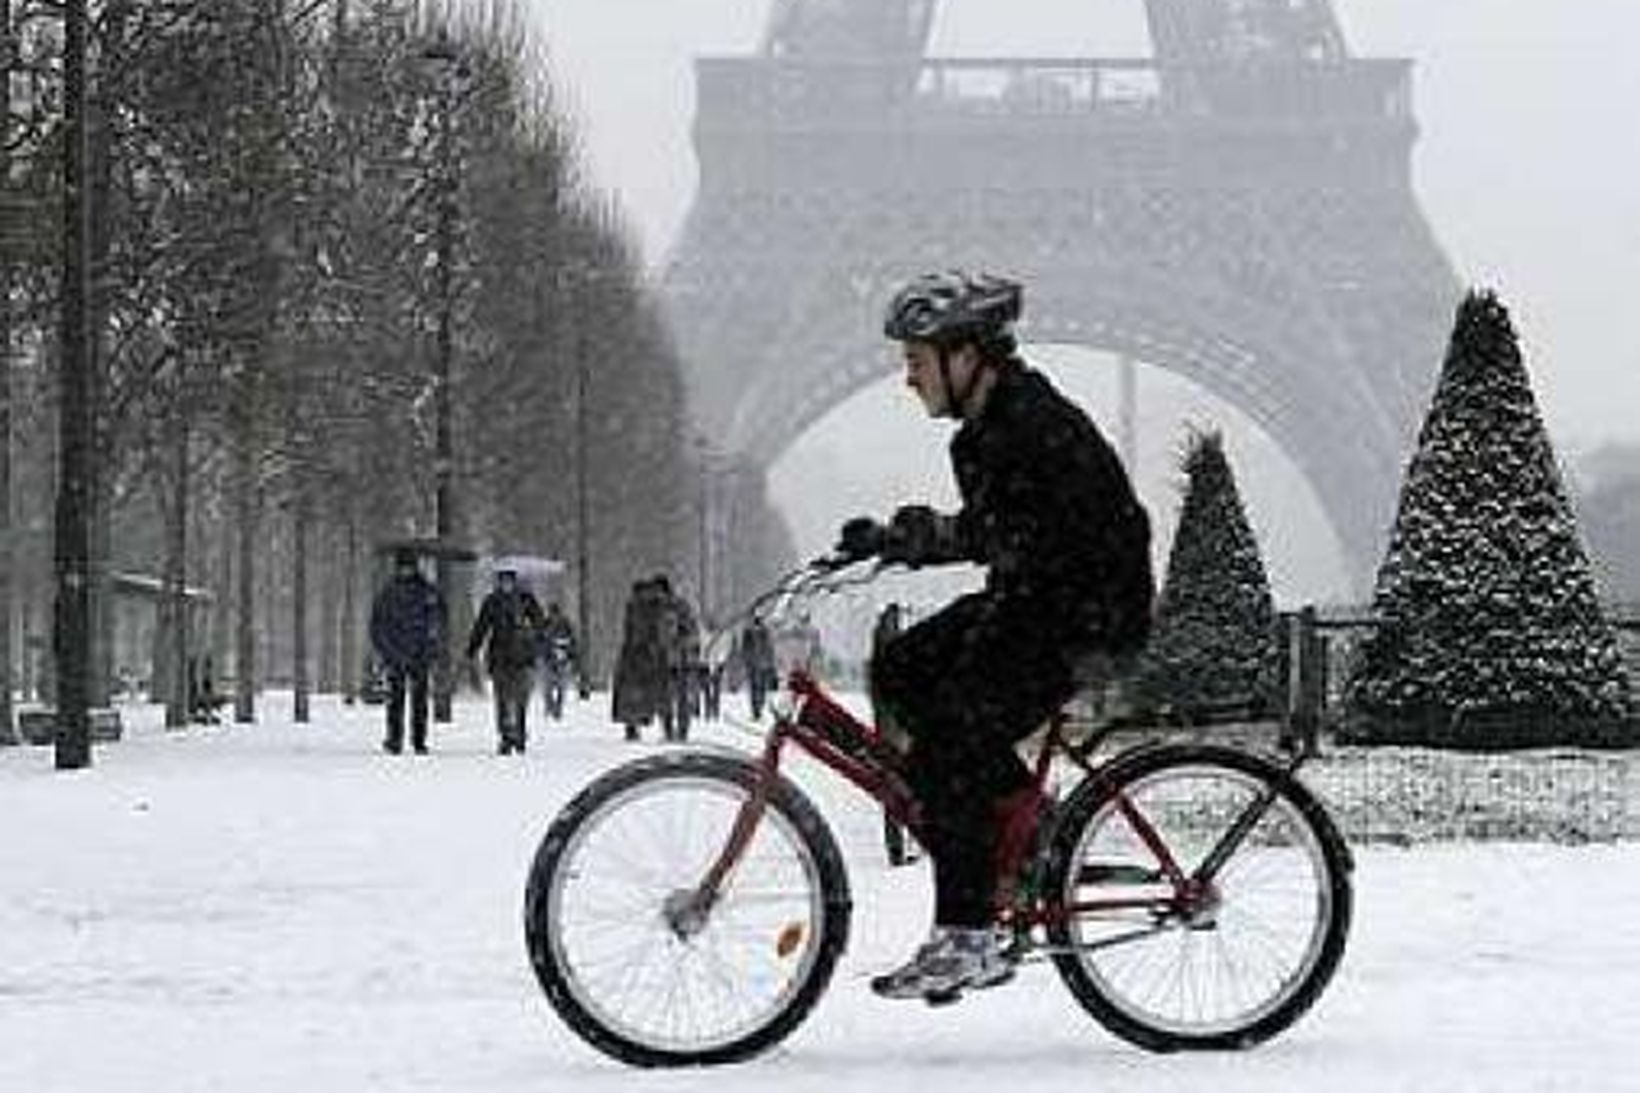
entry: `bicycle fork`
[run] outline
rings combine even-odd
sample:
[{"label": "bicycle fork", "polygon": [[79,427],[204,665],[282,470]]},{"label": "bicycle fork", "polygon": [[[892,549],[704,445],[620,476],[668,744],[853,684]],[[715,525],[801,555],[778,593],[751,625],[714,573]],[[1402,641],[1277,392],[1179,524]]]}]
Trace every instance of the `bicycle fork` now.
[{"label": "bicycle fork", "polygon": [[770,741],[757,765],[754,781],[737,813],[724,846],[695,887],[676,890],[663,901],[662,915],[668,927],[679,940],[687,941],[704,930],[724,884],[749,845],[763,817],[777,776],[780,741],[775,737]]}]

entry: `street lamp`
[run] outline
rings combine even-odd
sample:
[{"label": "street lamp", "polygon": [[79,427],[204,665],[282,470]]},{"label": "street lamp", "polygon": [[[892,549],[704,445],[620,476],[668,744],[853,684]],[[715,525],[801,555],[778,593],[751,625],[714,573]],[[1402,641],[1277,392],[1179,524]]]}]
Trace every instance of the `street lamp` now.
[{"label": "street lamp", "polygon": [[[453,256],[457,182],[453,135],[454,81],[467,75],[466,63],[442,27],[436,39],[424,48],[423,57],[440,65],[445,70],[439,91],[437,154],[438,164],[436,250],[438,306],[434,382],[435,440],[435,536],[443,548],[452,542],[456,527],[455,500],[453,488],[452,383]],[[453,682],[449,651],[449,634],[435,674],[434,720],[442,723],[451,721]],[[441,549],[436,560],[436,578],[439,594],[452,616],[453,570],[447,550]]]}]

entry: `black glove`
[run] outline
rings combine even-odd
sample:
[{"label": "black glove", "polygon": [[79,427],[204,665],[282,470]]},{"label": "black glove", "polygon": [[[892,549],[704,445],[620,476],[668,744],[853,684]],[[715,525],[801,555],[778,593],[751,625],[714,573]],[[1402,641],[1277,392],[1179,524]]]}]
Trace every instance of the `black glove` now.
[{"label": "black glove", "polygon": [[915,566],[935,556],[939,533],[938,518],[934,510],[924,505],[906,505],[895,512],[886,531],[881,553],[885,561],[895,561]]},{"label": "black glove", "polygon": [[856,517],[847,521],[842,527],[834,550],[838,556],[851,560],[863,559],[880,554],[884,548],[885,528],[877,521],[868,517]]}]

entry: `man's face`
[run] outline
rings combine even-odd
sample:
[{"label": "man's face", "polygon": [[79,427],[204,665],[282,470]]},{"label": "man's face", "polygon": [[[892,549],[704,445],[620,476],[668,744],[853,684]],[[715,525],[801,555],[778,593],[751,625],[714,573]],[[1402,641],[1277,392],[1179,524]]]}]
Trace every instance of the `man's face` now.
[{"label": "man's face", "polygon": [[939,348],[932,343],[908,340],[903,346],[907,383],[918,395],[929,415],[935,417],[953,415],[958,412],[946,383],[948,375],[952,389],[960,391],[969,390],[978,358],[970,345],[948,351],[946,373],[942,375]]},{"label": "man's face", "polygon": [[508,572],[502,572],[497,574],[497,586],[500,591],[505,592],[510,592],[517,588],[517,580],[515,574]]}]

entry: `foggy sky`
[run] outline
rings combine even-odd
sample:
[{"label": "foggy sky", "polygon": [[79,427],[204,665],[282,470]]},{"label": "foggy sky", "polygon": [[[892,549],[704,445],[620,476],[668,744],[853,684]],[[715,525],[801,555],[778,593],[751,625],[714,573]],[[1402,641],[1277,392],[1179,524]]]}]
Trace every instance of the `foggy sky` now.
[{"label": "foggy sky", "polygon": [[[1557,450],[1568,460],[1607,441],[1640,442],[1640,327],[1625,305],[1640,283],[1640,210],[1634,113],[1640,106],[1640,69],[1630,59],[1640,32],[1640,4],[1632,0],[1333,0],[1351,49],[1358,56],[1407,56],[1415,61],[1415,112],[1422,131],[1414,152],[1415,188],[1438,239],[1465,282],[1496,287],[1516,318],[1537,394]],[[693,112],[691,62],[697,54],[748,53],[757,46],[770,0],[530,0],[564,101],[579,118],[587,165],[596,183],[618,193],[653,265],[661,263],[688,206],[696,175],[687,131]],[[943,0],[931,52],[943,55],[1150,55],[1141,0]],[[1272,516],[1250,499],[1256,523],[1292,525],[1260,533],[1294,541],[1265,548],[1275,577],[1308,596],[1337,578],[1335,551],[1310,499]],[[940,478],[944,435],[887,383],[849,404],[857,427],[905,428],[894,439],[933,447],[925,474]],[[1239,444],[1232,435],[1232,454],[1247,493],[1255,474],[1287,497],[1279,454],[1256,452],[1260,437]],[[781,486],[782,468],[776,468],[776,489],[804,540],[837,515],[828,507],[807,523],[783,494],[815,483]],[[850,431],[828,420],[803,442],[829,454],[848,448],[825,435]],[[1151,438],[1160,463],[1145,474],[1165,477],[1174,437]],[[839,489],[848,497],[848,467],[837,469]],[[1149,496],[1152,511],[1176,499]]]}]

